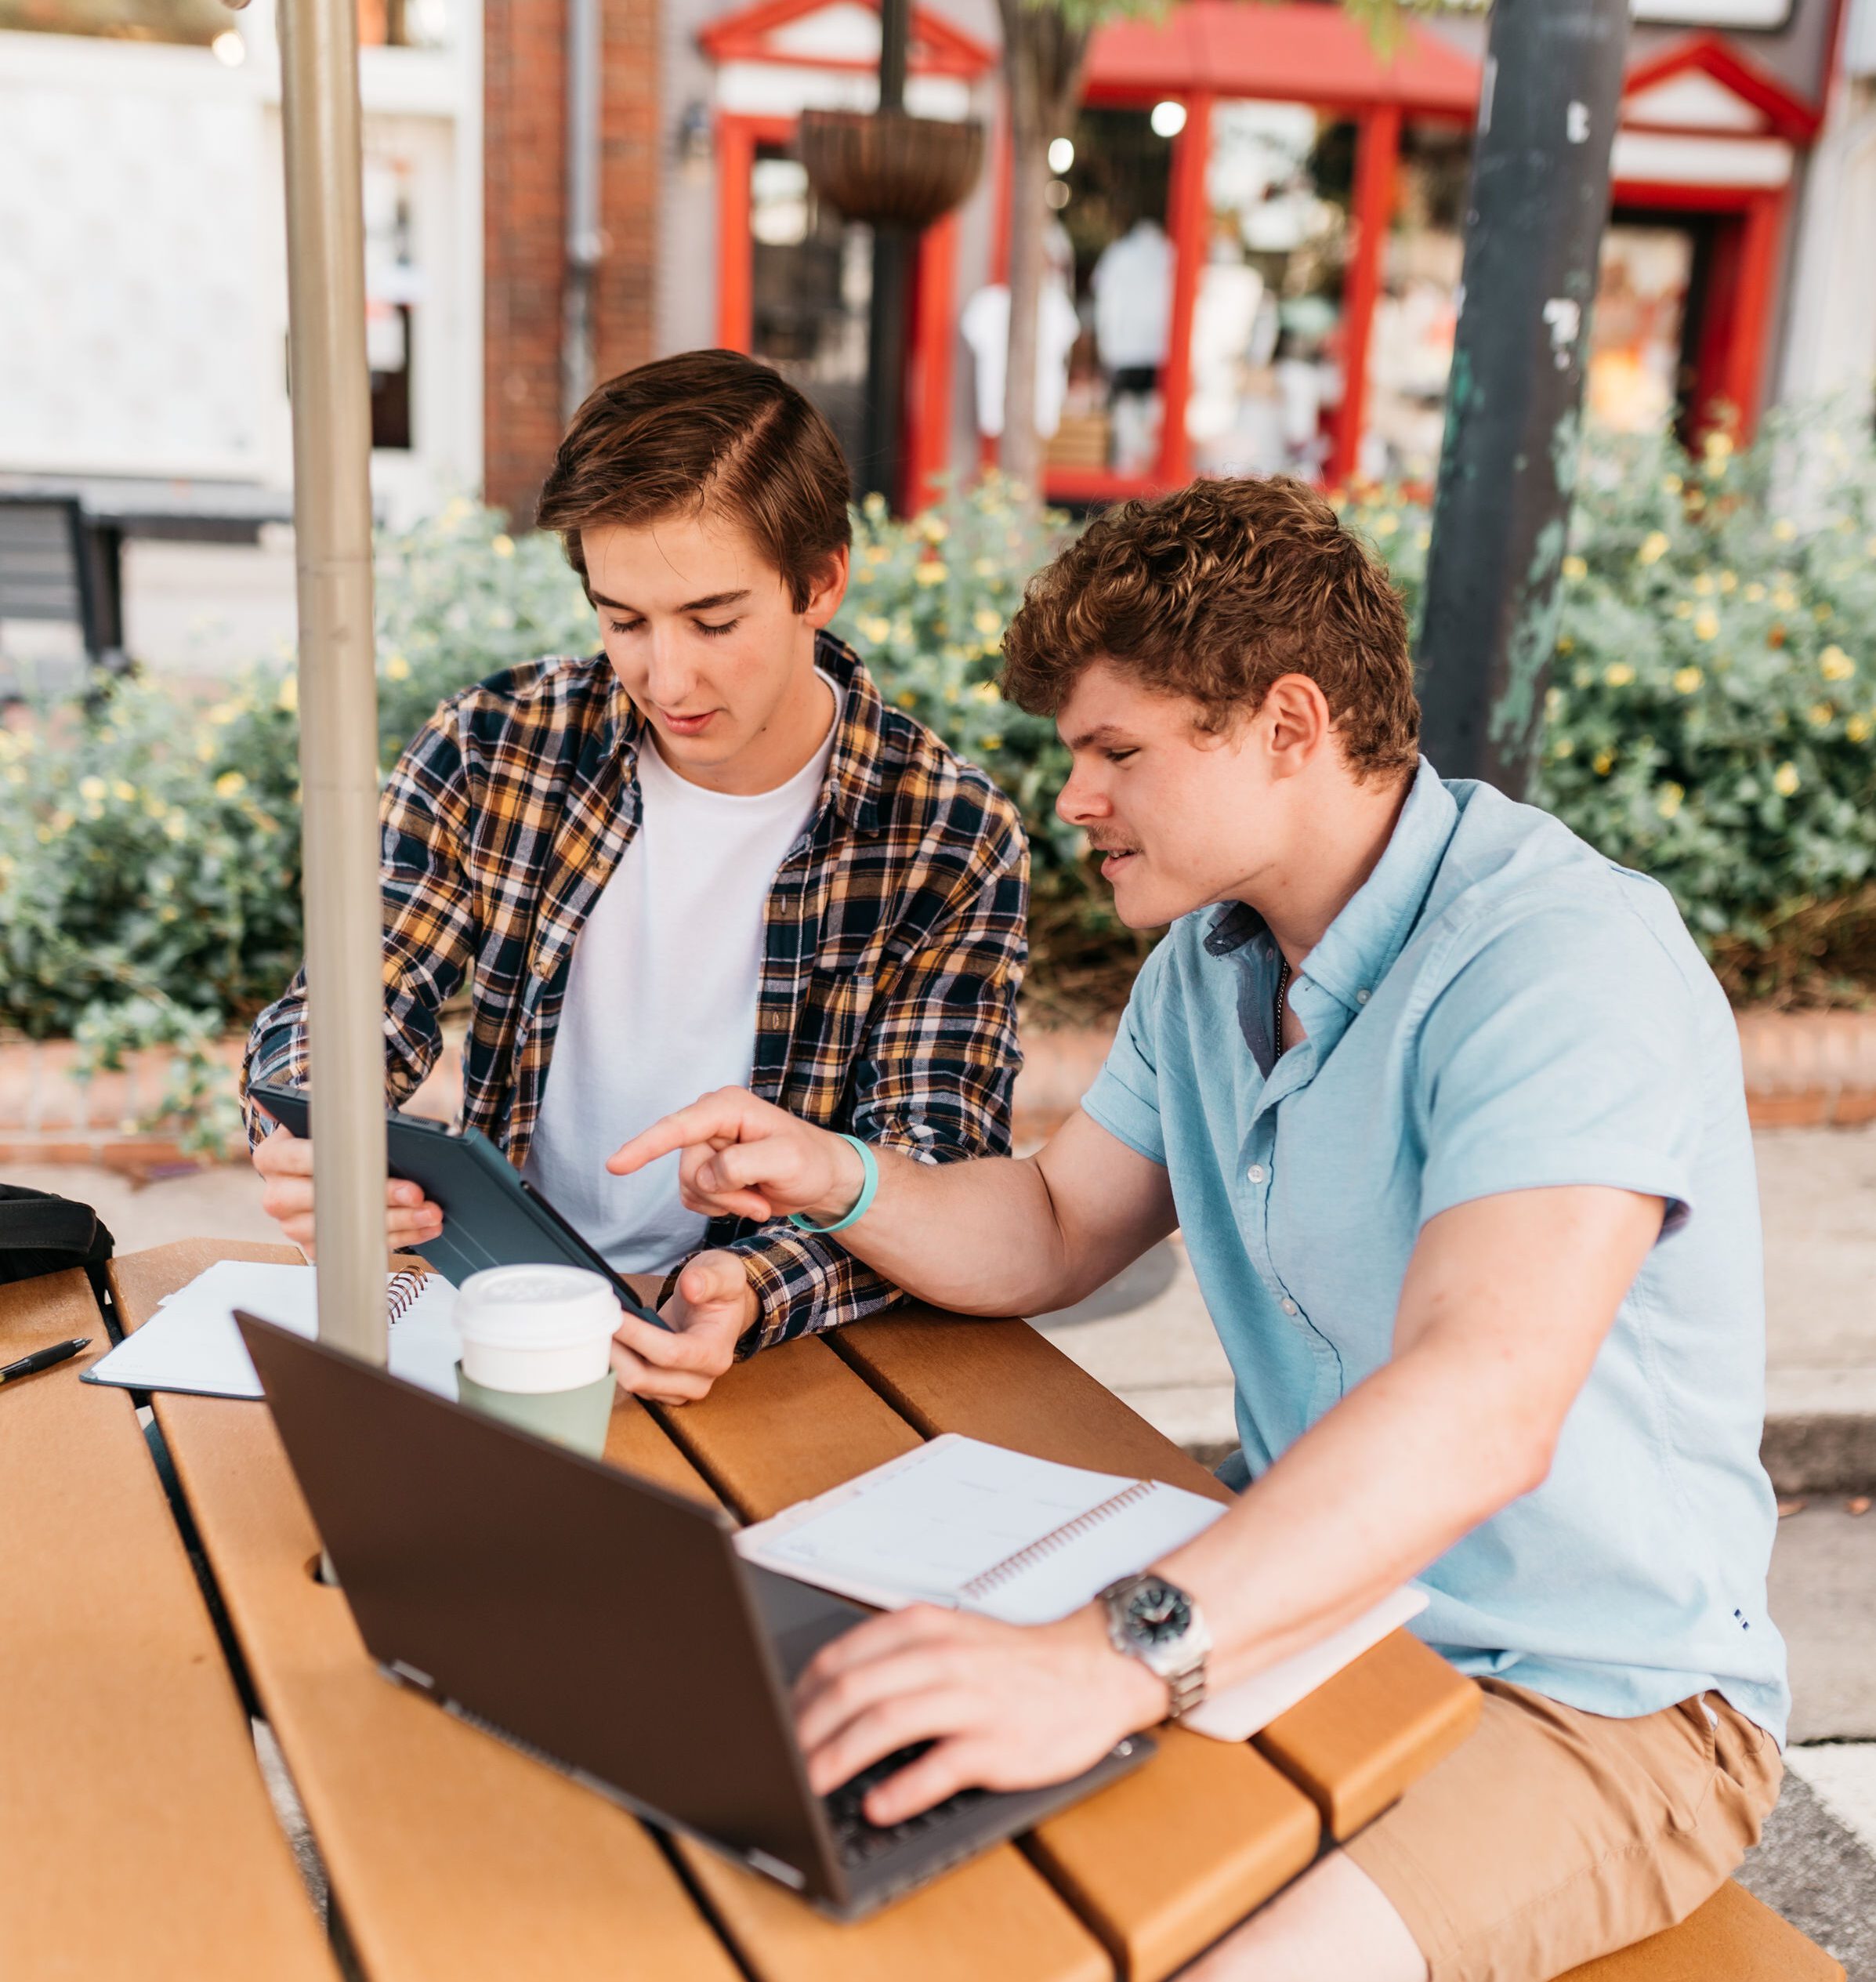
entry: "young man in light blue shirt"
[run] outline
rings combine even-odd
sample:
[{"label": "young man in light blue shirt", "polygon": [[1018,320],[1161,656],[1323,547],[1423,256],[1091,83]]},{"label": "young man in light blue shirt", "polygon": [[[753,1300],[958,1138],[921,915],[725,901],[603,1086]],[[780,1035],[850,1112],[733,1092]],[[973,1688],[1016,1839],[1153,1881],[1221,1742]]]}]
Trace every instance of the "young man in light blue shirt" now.
[{"label": "young man in light blue shirt", "polygon": [[1756,1193],[1735,1029],[1725,1001],[1664,890],[1605,860],[1554,820],[1421,760],[1404,615],[1382,572],[1316,495],[1281,480],[1204,484],[1102,518],[1036,581],[1006,642],[1009,694],[1056,717],[1074,766],[1058,809],[1090,835],[1129,926],[1173,925],[1141,973],[1106,1067],[1077,1113],[1036,1157],[925,1166],[846,1142],[733,1090],[710,1096],[636,1138],[612,1160],[625,1170],[681,1145],[685,1192],[703,1210],[838,1222],[849,1249],[917,1296],[968,1313],[1038,1313],[1076,1300],[1178,1225],[1236,1376],[1246,1492],[1205,1535],[1058,1625],[1028,1629],[925,1608],[873,1621],[826,1649],[803,1679],[799,1719],[818,1788],[917,1740],[935,1745],[872,1793],[868,1815],[892,1822],[971,1781],[1006,1788],[1067,1777],[1128,1733],[1320,1638],[1411,1576],[1431,1596],[1415,1629],[1486,1690],[1480,1730],[1385,1815],[1195,1964],[1205,1982],[1503,1982],[1551,1977],[1684,1918],[1733,1870],[1776,1796],[1788,1694],[1765,1586],[1776,1509],[1762,1467],[1762,1295]]}]

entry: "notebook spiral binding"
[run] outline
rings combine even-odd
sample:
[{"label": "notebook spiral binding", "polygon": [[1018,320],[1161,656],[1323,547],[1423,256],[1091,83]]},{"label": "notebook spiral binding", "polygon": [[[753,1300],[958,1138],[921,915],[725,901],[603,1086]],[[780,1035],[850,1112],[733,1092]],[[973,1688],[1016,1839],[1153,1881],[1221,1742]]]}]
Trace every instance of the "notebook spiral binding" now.
[{"label": "notebook spiral binding", "polygon": [[984,1571],[962,1586],[960,1595],[972,1600],[983,1596],[1154,1491],[1152,1481],[1136,1480],[1112,1496]]},{"label": "notebook spiral binding", "polygon": [[400,1321],[422,1296],[428,1276],[408,1270],[400,1270],[389,1276],[387,1291],[388,1320],[392,1324]]}]

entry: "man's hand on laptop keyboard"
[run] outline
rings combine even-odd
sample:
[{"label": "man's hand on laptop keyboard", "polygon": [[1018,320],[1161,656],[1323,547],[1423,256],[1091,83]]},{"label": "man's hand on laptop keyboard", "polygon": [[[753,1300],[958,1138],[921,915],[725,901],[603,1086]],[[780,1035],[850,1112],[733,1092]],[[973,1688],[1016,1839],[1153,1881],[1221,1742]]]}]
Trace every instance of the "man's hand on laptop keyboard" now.
[{"label": "man's hand on laptop keyboard", "polygon": [[612,1367],[621,1389],[653,1401],[673,1405],[701,1400],[732,1363],[737,1340],[758,1319],[758,1302],[740,1257],[726,1251],[698,1253],[683,1269],[671,1299],[659,1311],[669,1327],[665,1330],[627,1313],[616,1332],[611,1354]]},{"label": "man's hand on laptop keyboard", "polygon": [[797,1728],[813,1790],[824,1796],[883,1756],[925,1740],[934,1745],[868,1793],[863,1807],[871,1824],[894,1824],[970,1785],[1009,1791],[1062,1781],[1092,1766],[1120,1740],[1163,1719],[1168,1705],[1166,1686],[1141,1663],[1114,1651],[1098,1608],[1091,1605],[1054,1625],[1023,1627],[923,1604],[867,1621],[825,1646],[803,1671],[794,1689]]}]

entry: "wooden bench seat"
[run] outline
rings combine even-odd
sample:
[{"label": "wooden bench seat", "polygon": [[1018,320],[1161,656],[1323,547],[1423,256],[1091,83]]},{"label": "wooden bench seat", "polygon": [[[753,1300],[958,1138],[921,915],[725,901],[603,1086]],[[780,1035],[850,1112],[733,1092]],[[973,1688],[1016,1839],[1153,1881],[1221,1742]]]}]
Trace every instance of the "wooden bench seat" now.
[{"label": "wooden bench seat", "polygon": [[0,1288],[0,1363],[75,1335],[93,1343],[81,1357],[0,1390],[0,1618],[5,1665],[0,1694],[0,1859],[6,1883],[0,1912],[0,1977],[181,1982],[213,1974],[287,1982],[337,1982],[338,1972],[266,1791],[248,1721],[127,1391],[81,1384],[79,1372],[105,1349],[105,1328],[85,1275],[75,1270]]},{"label": "wooden bench seat", "polygon": [[1845,1982],[1845,1970],[1834,1959],[1736,1882],[1729,1881],[1716,1894],[1677,1926],[1630,1948],[1574,1969],[1556,1982]]}]

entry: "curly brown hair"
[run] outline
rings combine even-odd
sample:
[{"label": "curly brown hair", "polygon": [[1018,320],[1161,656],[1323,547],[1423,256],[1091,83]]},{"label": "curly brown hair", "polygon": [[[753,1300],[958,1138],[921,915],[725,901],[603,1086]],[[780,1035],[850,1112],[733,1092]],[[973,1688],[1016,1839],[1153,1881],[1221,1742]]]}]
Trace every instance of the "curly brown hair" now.
[{"label": "curly brown hair", "polygon": [[1322,689],[1349,766],[1360,780],[1411,769],[1416,763],[1420,721],[1403,601],[1378,560],[1348,531],[1320,494],[1291,477],[1200,480],[1162,498],[1130,501],[1103,515],[1032,580],[1004,639],[1004,694],[1030,713],[1056,715],[1090,662],[1110,661],[1146,687],[1190,698],[1201,706],[1201,727],[1218,731],[1256,712],[1273,682],[1287,673],[1306,675]]},{"label": "curly brown hair", "polygon": [[708,507],[741,524],[788,586],[795,609],[801,611],[837,553],[850,542],[849,466],[830,425],[807,398],[771,368],[741,353],[695,350],[638,367],[597,386],[577,411],[557,451],[537,509],[538,527],[559,532],[570,564],[586,581],[581,528],[600,523],[640,524]]}]

